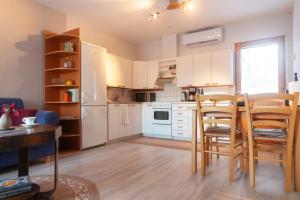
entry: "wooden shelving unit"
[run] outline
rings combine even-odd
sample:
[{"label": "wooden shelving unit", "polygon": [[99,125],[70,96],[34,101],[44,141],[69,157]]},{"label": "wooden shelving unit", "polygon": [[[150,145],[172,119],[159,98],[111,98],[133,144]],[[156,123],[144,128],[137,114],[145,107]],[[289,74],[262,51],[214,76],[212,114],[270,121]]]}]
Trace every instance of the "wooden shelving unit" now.
[{"label": "wooden shelving unit", "polygon": [[[80,52],[80,31],[79,28],[71,30],[61,34],[48,31],[44,31],[44,97],[45,95],[44,103],[45,109],[57,112],[61,116],[60,121],[62,128],[62,136],[60,139],[60,150],[80,150],[81,146],[81,131],[80,100],[79,96],[76,98],[80,101],[72,102],[65,102],[63,97],[65,92],[70,89],[78,89],[78,96],[80,94],[81,84],[80,76],[81,72]],[[64,42],[72,42],[74,45],[74,52],[66,52],[64,49]],[[64,81],[72,79],[75,85],[56,84],[54,80],[60,80]],[[73,66],[70,68],[64,68],[62,64],[66,61],[71,61]]]}]

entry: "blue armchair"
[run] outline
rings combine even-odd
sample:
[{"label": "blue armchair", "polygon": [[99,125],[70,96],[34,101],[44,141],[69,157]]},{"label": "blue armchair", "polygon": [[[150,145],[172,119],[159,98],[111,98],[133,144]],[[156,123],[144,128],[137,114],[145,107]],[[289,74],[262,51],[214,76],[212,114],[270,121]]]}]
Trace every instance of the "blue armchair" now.
[{"label": "blue armchair", "polygon": [[[30,112],[24,112],[28,115],[35,115],[36,119],[36,122],[40,124],[50,124],[54,125],[59,123],[59,116],[57,113],[50,111],[40,111],[30,110]],[[46,145],[42,145],[32,146],[30,149],[29,157],[30,161],[46,157],[54,154],[54,144],[44,144]],[[16,150],[10,150],[8,151],[0,151],[0,168],[6,167],[18,164],[18,151]],[[24,104],[22,100],[21,99],[13,98],[0,98],[0,106],[1,108],[3,104],[10,104],[14,103],[16,107],[17,110],[21,110],[24,109]],[[20,119],[22,119],[22,115],[15,121],[18,121],[14,123],[20,123]]]}]

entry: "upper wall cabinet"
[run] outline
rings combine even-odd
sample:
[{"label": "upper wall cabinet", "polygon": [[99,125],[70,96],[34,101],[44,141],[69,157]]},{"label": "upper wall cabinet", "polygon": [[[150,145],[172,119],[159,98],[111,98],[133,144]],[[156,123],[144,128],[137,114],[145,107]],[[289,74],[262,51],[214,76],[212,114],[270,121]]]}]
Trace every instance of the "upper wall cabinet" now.
[{"label": "upper wall cabinet", "polygon": [[158,61],[151,61],[147,62],[147,87],[150,88],[157,88],[157,86],[155,84],[158,77],[159,69]]},{"label": "upper wall cabinet", "polygon": [[143,89],[147,88],[147,69],[147,62],[141,61],[134,61],[133,64],[133,88],[136,89]]},{"label": "upper wall cabinet", "polygon": [[193,85],[196,86],[206,86],[211,84],[211,80],[212,72],[211,67],[212,69],[211,62],[211,54],[209,53],[202,53],[200,54],[195,54],[193,57],[193,71],[192,69],[193,77]]},{"label": "upper wall cabinet", "polygon": [[192,86],[193,84],[193,56],[191,55],[187,55],[189,56],[182,56],[177,58],[176,64],[176,68],[177,72],[176,71],[177,79],[177,87],[183,87]]},{"label": "upper wall cabinet", "polygon": [[233,51],[231,50],[224,50],[222,51],[218,51],[214,52],[211,54],[212,68],[212,77],[211,81],[212,85],[233,85],[234,83],[234,58]]},{"label": "upper wall cabinet", "polygon": [[156,87],[155,83],[158,77],[159,68],[158,63],[158,61],[151,61],[147,62],[141,61],[134,61],[133,64],[133,89],[148,89],[157,88],[157,85]]},{"label": "upper wall cabinet", "polygon": [[116,56],[112,54],[107,54],[107,85],[113,87],[122,87],[122,71],[121,60]]},{"label": "upper wall cabinet", "polygon": [[130,60],[123,58],[121,58],[122,74],[122,85],[126,87],[127,88],[132,88],[133,84],[133,62]]},{"label": "upper wall cabinet", "polygon": [[107,57],[107,85],[113,87],[133,88],[132,87],[132,61],[124,58],[122,58],[112,54],[108,54]]},{"label": "upper wall cabinet", "polygon": [[218,51],[210,53],[204,53],[186,56],[178,57],[177,60],[177,87],[202,86],[232,85],[234,84],[234,58],[232,50],[221,50],[223,51]]}]

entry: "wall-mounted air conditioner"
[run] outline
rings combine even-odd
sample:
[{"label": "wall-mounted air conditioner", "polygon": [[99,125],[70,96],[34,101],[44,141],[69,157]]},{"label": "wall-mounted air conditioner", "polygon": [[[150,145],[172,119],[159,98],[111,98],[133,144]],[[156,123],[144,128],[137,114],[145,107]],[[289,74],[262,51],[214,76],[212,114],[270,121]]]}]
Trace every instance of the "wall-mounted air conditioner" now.
[{"label": "wall-mounted air conditioner", "polygon": [[197,32],[191,33],[186,34],[182,35],[182,41],[184,46],[189,46],[202,45],[214,43],[218,43],[223,41],[223,38],[224,36],[222,28],[213,28],[215,29],[211,29]]}]

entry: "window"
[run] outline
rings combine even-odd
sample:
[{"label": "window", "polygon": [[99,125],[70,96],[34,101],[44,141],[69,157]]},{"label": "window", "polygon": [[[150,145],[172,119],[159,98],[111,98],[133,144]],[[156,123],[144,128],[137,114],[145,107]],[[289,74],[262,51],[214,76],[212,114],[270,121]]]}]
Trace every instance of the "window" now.
[{"label": "window", "polygon": [[236,76],[237,84],[237,92],[253,94],[256,93],[271,93],[284,92],[285,87],[284,58],[284,37],[277,37],[273,38],[241,43],[236,44],[237,62],[237,72]]}]

